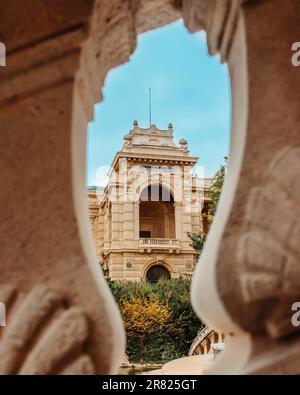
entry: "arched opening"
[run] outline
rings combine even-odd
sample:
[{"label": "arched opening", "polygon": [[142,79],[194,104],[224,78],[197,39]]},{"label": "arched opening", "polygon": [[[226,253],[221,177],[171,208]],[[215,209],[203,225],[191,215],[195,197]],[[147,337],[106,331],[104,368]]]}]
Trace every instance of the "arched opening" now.
[{"label": "arched opening", "polygon": [[156,283],[161,278],[169,279],[171,278],[170,273],[167,268],[160,264],[156,264],[156,265],[151,266],[148,270],[146,274],[146,279],[151,283]]},{"label": "arched opening", "polygon": [[162,238],[175,239],[175,223],[174,200],[173,195],[165,188],[160,185],[149,185],[140,193],[139,216],[139,234],[140,238]]},{"label": "arched opening", "polygon": [[[173,25],[163,28],[167,33],[166,44],[163,48],[161,37],[158,45],[145,46],[149,37],[159,32],[150,32],[146,34],[132,57],[131,62],[109,73],[104,90],[105,102],[95,108],[95,122],[89,126],[90,143],[88,147],[88,176],[99,202],[99,219],[97,251],[100,265],[107,268],[107,275],[111,282],[122,280],[123,288],[132,287],[131,281],[138,283],[142,279],[154,284],[161,278],[171,279],[162,283],[165,289],[172,288],[176,281],[182,281],[185,290],[176,294],[182,304],[182,295],[189,295],[191,284],[184,285],[184,279],[190,282],[193,268],[196,264],[195,249],[190,242],[189,235],[208,231],[207,216],[208,186],[218,163],[222,161],[228,145],[227,140],[229,128],[229,94],[226,65],[220,66],[218,58],[207,57],[204,34],[188,35],[191,45],[181,35],[182,20]],[[174,34],[179,34],[182,50],[188,49],[187,57],[178,51]],[[192,341],[202,323],[198,322],[191,337],[185,339],[184,344]],[[150,85],[152,94],[143,102],[143,94],[147,93]],[[202,151],[201,164],[196,170],[196,163]],[[139,347],[134,350],[127,348],[128,355],[133,355]],[[197,201],[197,194],[202,186],[203,194]],[[193,55],[193,61],[183,62],[189,55]],[[140,293],[141,305],[145,307],[144,296]],[[205,202],[202,208],[195,204],[200,200]],[[182,345],[177,342],[173,347],[182,350]],[[143,348],[141,355],[144,362],[147,357]],[[191,305],[187,304],[184,311],[191,311]],[[123,133],[123,147],[120,143],[121,135],[115,133]],[[159,287],[153,286],[151,292],[155,293]],[[218,100],[214,100],[214,92],[218,92]],[[162,296],[161,303],[165,302],[164,293],[160,291]],[[201,172],[200,166],[205,166],[205,174]],[[154,52],[152,48],[159,48],[159,53]],[[182,187],[180,194],[175,186]],[[179,355],[185,356],[186,350]],[[182,176],[178,183],[178,174]],[[198,72],[200,65],[203,72]],[[145,333],[145,338],[152,337]],[[154,336],[149,341],[156,341]],[[161,262],[169,262],[166,266]],[[159,65],[158,71],[154,65]],[[113,293],[118,303],[117,295]]]}]

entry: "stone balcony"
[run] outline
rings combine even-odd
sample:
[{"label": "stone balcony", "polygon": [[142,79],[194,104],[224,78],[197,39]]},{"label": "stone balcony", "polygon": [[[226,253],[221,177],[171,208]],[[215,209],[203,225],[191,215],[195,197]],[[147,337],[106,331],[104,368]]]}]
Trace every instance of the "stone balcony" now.
[{"label": "stone balcony", "polygon": [[139,242],[139,244],[140,252],[144,252],[151,253],[153,249],[155,249],[168,250],[170,254],[175,253],[179,254],[181,249],[180,241],[176,239],[160,238],[141,238]]}]

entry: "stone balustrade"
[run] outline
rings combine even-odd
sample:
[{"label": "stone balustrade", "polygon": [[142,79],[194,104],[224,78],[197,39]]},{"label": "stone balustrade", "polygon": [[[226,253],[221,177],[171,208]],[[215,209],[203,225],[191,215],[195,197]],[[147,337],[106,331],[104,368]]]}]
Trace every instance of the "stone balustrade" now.
[{"label": "stone balustrade", "polygon": [[176,248],[180,247],[180,244],[179,240],[175,239],[161,238],[144,238],[140,239],[140,246],[160,247],[173,247],[175,246]]}]

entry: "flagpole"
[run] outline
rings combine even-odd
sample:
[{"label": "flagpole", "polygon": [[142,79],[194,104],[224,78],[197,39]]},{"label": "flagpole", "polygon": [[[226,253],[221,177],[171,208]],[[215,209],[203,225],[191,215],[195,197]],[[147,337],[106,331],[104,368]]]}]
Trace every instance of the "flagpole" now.
[{"label": "flagpole", "polygon": [[151,101],[152,97],[151,99],[151,88],[149,88],[149,126],[151,126],[152,118],[151,120],[152,116],[152,112],[151,103],[152,105]]}]

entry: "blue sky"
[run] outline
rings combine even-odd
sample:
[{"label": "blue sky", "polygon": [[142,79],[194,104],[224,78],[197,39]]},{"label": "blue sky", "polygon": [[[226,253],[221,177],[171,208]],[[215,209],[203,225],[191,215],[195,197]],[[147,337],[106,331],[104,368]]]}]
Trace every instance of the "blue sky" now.
[{"label": "blue sky", "polygon": [[116,152],[123,146],[123,136],[131,129],[134,119],[138,120],[140,126],[146,128],[149,124],[148,89],[152,88],[152,121],[158,128],[167,129],[168,123],[173,122],[175,143],[181,138],[187,138],[191,154],[200,158],[198,164],[204,167],[204,177],[211,177],[223,161],[224,156],[228,154],[230,122],[230,90],[227,66],[221,64],[218,56],[210,57],[207,52],[205,33],[190,34],[185,28],[181,20],[162,28],[139,35],[137,47],[129,62],[110,71],[106,79],[103,91],[104,101],[94,107],[94,121],[88,125],[87,170],[87,185],[102,185],[105,181],[104,175]]}]

